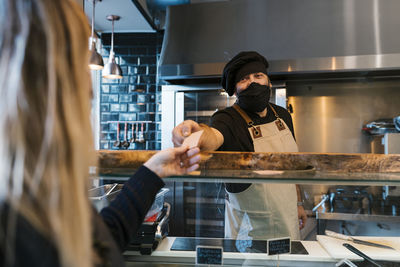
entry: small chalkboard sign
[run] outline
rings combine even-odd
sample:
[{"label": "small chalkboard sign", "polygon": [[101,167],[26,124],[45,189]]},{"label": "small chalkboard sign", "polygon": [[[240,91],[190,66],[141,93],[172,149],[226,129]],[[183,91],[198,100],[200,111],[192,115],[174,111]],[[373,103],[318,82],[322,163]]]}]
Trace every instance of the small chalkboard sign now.
[{"label": "small chalkboard sign", "polygon": [[196,264],[217,265],[222,265],[222,259],[223,249],[222,247],[204,246],[196,246]]},{"label": "small chalkboard sign", "polygon": [[267,242],[267,251],[268,255],[275,255],[289,253],[291,252],[291,244],[290,237],[286,237],[284,238],[268,239]]}]

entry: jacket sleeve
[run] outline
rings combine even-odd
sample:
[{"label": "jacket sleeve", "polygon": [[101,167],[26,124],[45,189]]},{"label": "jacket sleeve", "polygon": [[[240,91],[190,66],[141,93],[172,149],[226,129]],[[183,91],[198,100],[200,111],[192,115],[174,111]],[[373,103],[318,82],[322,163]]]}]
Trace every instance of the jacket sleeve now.
[{"label": "jacket sleeve", "polygon": [[138,170],[125,184],[121,191],[108,207],[103,208],[100,213],[105,223],[109,229],[114,239],[121,251],[124,251],[134,234],[135,234],[142,223],[147,212],[150,208],[158,191],[166,184],[154,173],[146,167],[142,166]]}]

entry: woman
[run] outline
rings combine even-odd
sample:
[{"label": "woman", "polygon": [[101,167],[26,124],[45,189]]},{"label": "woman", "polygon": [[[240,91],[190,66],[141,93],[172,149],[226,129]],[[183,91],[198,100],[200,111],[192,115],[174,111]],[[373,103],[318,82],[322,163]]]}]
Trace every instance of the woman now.
[{"label": "woman", "polygon": [[99,215],[94,213],[88,199],[88,167],[95,165],[95,158],[90,120],[90,77],[87,65],[89,31],[86,19],[79,7],[70,0],[0,0],[0,220],[0,266],[70,266],[121,265],[123,260],[120,252],[129,241],[129,234],[135,232],[149,209],[156,193],[164,184],[158,177],[189,172],[198,167],[198,149],[173,149],[160,152],[148,161],[129,181],[115,201]]}]

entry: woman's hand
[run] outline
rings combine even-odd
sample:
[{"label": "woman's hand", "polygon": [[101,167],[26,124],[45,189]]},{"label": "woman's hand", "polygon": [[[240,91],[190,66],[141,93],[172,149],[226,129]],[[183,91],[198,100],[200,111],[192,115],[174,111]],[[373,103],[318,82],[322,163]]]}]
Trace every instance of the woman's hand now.
[{"label": "woman's hand", "polygon": [[152,156],[144,165],[159,176],[160,178],[173,175],[180,175],[191,172],[195,170],[199,167],[200,158],[199,154],[200,150],[197,146],[189,149],[187,146],[181,146],[181,147],[166,149],[159,152]]}]

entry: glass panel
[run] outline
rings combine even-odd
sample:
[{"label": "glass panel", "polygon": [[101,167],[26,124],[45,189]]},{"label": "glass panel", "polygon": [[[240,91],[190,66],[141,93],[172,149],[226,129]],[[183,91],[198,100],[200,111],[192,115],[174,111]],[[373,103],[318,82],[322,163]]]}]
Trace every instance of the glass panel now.
[{"label": "glass panel", "polygon": [[[144,261],[153,266],[167,262],[173,262],[179,265],[195,264],[196,247],[201,246],[223,249],[223,265],[232,266],[277,266],[278,255],[272,256],[270,248],[276,242],[289,242],[290,253],[279,255],[280,266],[333,266],[342,259],[341,253],[351,260],[359,260],[354,253],[344,247],[342,243],[348,243],[381,263],[383,261],[396,262],[381,266],[395,266],[400,260],[397,251],[400,247],[400,172],[367,172],[377,166],[383,171],[395,171],[398,160],[398,155],[366,155],[359,157],[355,154],[313,155],[322,160],[318,162],[314,161],[314,166],[296,170],[260,170],[264,160],[270,158],[261,153],[228,153],[224,155],[232,161],[252,159],[252,168],[242,163],[241,167],[231,164],[237,170],[221,169],[227,166],[218,163],[222,153],[215,152],[202,154],[212,158],[202,163],[200,170],[187,175],[164,178],[168,191],[163,199],[171,205],[168,224],[169,229],[157,243],[144,243],[152,255],[145,257],[137,252],[137,245],[130,248],[127,253],[127,261],[138,262]],[[100,172],[102,177],[113,181],[114,177],[121,182],[129,178],[125,175],[133,172],[137,162],[131,162],[124,169],[122,162],[113,161],[115,168],[105,169],[106,165],[102,160]],[[358,163],[358,171],[364,166],[364,161],[369,161],[368,170],[361,172],[346,172],[344,162]],[[326,230],[352,237],[360,240],[344,240],[328,236]],[[341,170],[321,170],[322,165],[329,169],[335,166],[334,159],[344,166]],[[292,153],[292,157],[312,158],[313,154],[301,154]],[[143,151],[138,154],[130,154],[130,160],[136,156],[140,157],[150,152]],[[286,157],[290,154],[276,153],[272,157]],[[396,249],[376,247],[380,245],[389,246]],[[298,200],[302,200],[303,208],[298,207]],[[360,244],[364,240],[373,244]],[[374,158],[380,165],[374,165]],[[160,216],[166,216],[163,209]]]}]

